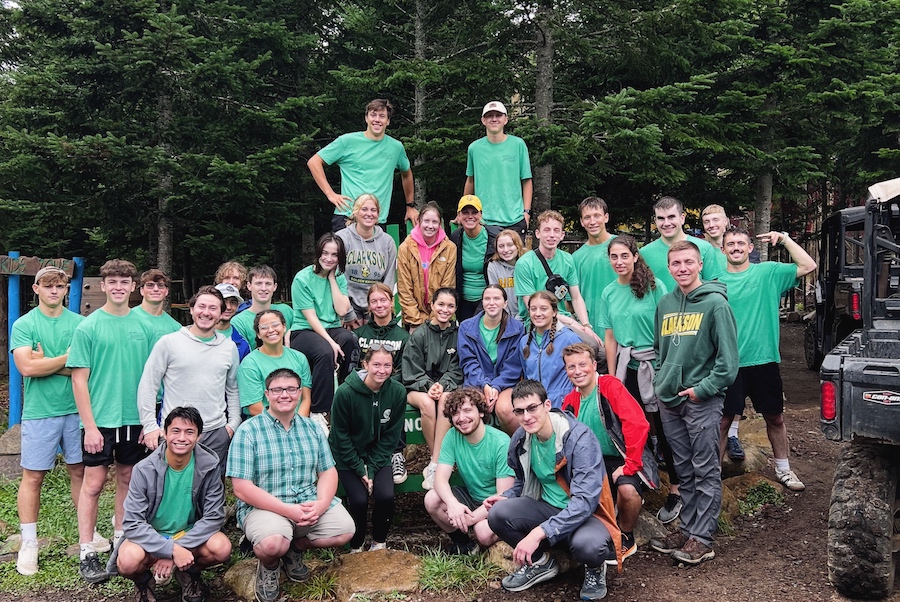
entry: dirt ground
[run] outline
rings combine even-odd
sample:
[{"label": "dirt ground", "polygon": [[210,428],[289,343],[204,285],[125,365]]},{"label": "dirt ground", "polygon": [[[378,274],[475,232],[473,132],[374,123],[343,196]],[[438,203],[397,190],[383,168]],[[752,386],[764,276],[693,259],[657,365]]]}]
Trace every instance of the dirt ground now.
[{"label": "dirt ground", "polygon": [[[687,600],[734,602],[776,602],[847,601],[827,581],[826,548],[827,515],[835,461],[840,446],[823,438],[818,429],[819,382],[817,374],[808,370],[803,359],[802,326],[785,324],[782,339],[782,373],[787,401],[785,413],[790,437],[792,466],[808,487],[803,493],[787,492],[785,505],[780,508],[769,507],[750,519],[738,518],[733,536],[717,536],[717,558],[697,567],[685,569],[674,567],[668,558],[651,550],[641,550],[626,562],[626,569],[622,577],[611,577],[608,599],[617,602],[680,602]],[[519,594],[507,594],[496,584],[475,595],[423,594],[407,597],[408,602],[519,602],[558,602],[578,599],[583,573],[578,569]],[[398,512],[388,545],[413,550],[437,545],[440,541],[421,504],[423,494],[407,494],[398,499]],[[0,602],[16,600],[72,600],[72,594],[56,593],[25,598],[0,594]],[[900,602],[900,593],[894,593],[889,602]],[[764,472],[773,478],[773,469],[770,465]],[[218,600],[235,600],[230,596]]]}]

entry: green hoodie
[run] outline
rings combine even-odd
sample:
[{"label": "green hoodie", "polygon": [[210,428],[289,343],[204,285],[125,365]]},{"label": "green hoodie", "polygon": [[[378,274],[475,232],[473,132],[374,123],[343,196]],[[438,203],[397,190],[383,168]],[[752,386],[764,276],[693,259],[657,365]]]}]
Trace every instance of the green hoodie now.
[{"label": "green hoodie", "polygon": [[402,380],[408,391],[427,392],[435,382],[439,382],[446,393],[462,386],[463,376],[457,352],[458,336],[458,326],[454,321],[443,330],[428,320],[414,331],[404,349],[402,360]]},{"label": "green hoodie", "polygon": [[406,404],[406,389],[393,378],[389,378],[378,392],[372,391],[365,383],[366,371],[352,372],[336,390],[332,408],[329,442],[337,470],[353,470],[360,477],[365,475],[372,479],[381,468],[389,465],[391,456],[396,447],[403,429]]},{"label": "green hoodie", "polygon": [[402,348],[409,338],[408,332],[398,325],[399,318],[395,318],[385,326],[380,326],[375,323],[374,319],[370,317],[369,321],[354,331],[358,339],[361,355],[363,356],[373,344],[379,343],[389,348],[394,355],[394,374],[399,373]]},{"label": "green hoodie", "polygon": [[724,395],[725,389],[735,381],[739,365],[735,319],[727,302],[726,287],[723,283],[713,281],[704,283],[686,296],[677,288],[661,298],[656,310],[654,347],[657,353],[657,371],[654,380],[655,391],[661,401],[669,407],[676,407],[688,398],[677,394],[692,386],[699,400],[706,400],[716,395]]}]

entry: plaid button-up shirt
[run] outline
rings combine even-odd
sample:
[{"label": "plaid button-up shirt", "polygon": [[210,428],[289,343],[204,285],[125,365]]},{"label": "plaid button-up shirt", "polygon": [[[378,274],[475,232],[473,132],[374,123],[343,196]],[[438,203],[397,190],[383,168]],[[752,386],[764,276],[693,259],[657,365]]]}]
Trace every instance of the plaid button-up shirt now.
[{"label": "plaid button-up shirt", "polygon": [[[245,421],[238,429],[234,436],[229,450],[226,473],[229,477],[248,480],[287,504],[297,504],[315,500],[317,496],[317,475],[335,466],[328,442],[321,428],[308,418],[294,414],[289,430],[285,430],[281,422],[266,411]],[[243,520],[253,507],[238,499],[237,518],[239,525],[243,526]],[[335,496],[329,507],[340,502]]]}]

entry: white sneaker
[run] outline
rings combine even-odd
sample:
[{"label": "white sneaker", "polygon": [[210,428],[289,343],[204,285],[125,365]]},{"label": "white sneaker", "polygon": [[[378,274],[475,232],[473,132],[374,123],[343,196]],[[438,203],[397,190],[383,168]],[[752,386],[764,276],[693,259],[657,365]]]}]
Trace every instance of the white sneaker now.
[{"label": "white sneaker", "polygon": [[16,569],[22,575],[29,576],[38,573],[38,558],[39,548],[37,540],[27,540],[22,542],[17,558]]},{"label": "white sneaker", "polygon": [[323,431],[327,438],[328,434],[329,436],[330,430],[327,419],[324,413],[310,413],[310,417]]},{"label": "white sneaker", "polygon": [[95,552],[102,553],[109,552],[112,547],[109,539],[103,536],[97,531],[95,530],[92,542],[93,548]]},{"label": "white sneaker", "polygon": [[783,472],[776,469],[775,474],[778,480],[791,491],[801,491],[805,490],[805,485],[796,475],[793,470],[789,470]]},{"label": "white sneaker", "polygon": [[364,552],[364,545],[357,548],[353,548],[351,547],[349,551],[350,554],[356,554]]},{"label": "white sneaker", "polygon": [[436,470],[438,464],[432,462],[427,465],[423,471],[423,480],[422,485],[423,489],[428,490],[433,489]]},{"label": "white sneaker", "polygon": [[384,542],[380,543],[372,542],[369,551],[375,551],[382,550],[386,549],[386,543]]}]

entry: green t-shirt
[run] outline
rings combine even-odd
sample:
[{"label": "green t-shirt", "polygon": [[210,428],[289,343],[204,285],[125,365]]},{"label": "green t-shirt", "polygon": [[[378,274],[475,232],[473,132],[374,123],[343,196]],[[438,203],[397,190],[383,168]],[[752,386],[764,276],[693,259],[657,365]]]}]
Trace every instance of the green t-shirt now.
[{"label": "green t-shirt", "polygon": [[507,457],[510,437],[503,432],[489,425],[485,425],[485,433],[481,441],[474,445],[470,444],[454,427],[449,430],[442,443],[438,463],[456,467],[468,491],[476,502],[480,503],[489,496],[496,494],[496,479],[515,475],[512,469],[507,462]]},{"label": "green t-shirt", "polygon": [[[410,163],[402,142],[386,135],[379,141],[368,139],[363,132],[354,132],[340,136],[317,153],[324,162],[329,165],[338,164],[341,175],[341,194],[354,200],[364,193],[373,193],[379,201],[380,208],[379,223],[386,223],[389,213],[392,195],[395,169],[404,172],[409,171]],[[335,210],[335,214],[350,215],[350,208],[343,210]]]},{"label": "green t-shirt", "polygon": [[[640,254],[651,269],[655,277],[665,284],[668,291],[674,291],[677,284],[668,269],[668,252],[669,248],[662,239],[658,238],[640,249]],[[721,251],[703,239],[688,235],[687,240],[697,245],[700,251],[703,265],[700,275],[700,279],[704,282],[716,279],[725,272],[727,260]]]},{"label": "green t-shirt", "polygon": [[522,181],[533,178],[527,146],[521,138],[508,134],[506,139],[500,143],[491,143],[486,136],[469,144],[467,155],[466,177],[474,177],[474,193],[482,201],[484,222],[489,225],[506,226],[516,224],[524,218],[524,200],[522,190]]},{"label": "green t-shirt", "polygon": [[170,315],[165,312],[158,316],[152,315],[148,313],[140,306],[136,306],[130,311],[148,323],[153,333],[151,344],[151,348],[162,336],[179,331],[182,325]]},{"label": "green t-shirt", "polygon": [[150,523],[154,530],[164,536],[169,537],[190,529],[196,520],[192,499],[192,490],[194,471],[194,457],[192,453],[190,461],[180,472],[168,467],[165,475],[163,495],[158,508]]},{"label": "green t-shirt", "polygon": [[310,389],[312,381],[310,367],[307,359],[304,354],[294,349],[285,347],[280,357],[273,357],[266,355],[259,349],[251,351],[239,365],[237,376],[241,406],[246,407],[261,401],[266,408],[269,404],[265,398],[265,379],[275,370],[281,368],[288,368],[296,372],[300,377],[302,386]]},{"label": "green t-shirt", "polygon": [[[47,317],[39,308],[35,308],[15,321],[12,328],[9,347],[10,352],[23,346],[35,351],[39,342],[46,358],[58,357],[66,353],[72,341],[75,330],[85,318],[65,308],[60,316],[53,318]],[[24,402],[22,412],[22,420],[30,420],[61,416],[77,413],[70,377],[56,374],[43,377],[24,377]]]},{"label": "green t-shirt", "polygon": [[488,233],[486,228],[482,226],[480,232],[475,238],[470,238],[464,231],[461,236],[462,250],[462,272],[463,276],[462,291],[463,300],[471,301],[479,301],[487,284],[484,272],[484,258],[486,253],[488,241]]},{"label": "green t-shirt", "polygon": [[[243,336],[250,346],[251,350],[256,349],[257,336],[254,328],[254,324],[256,313],[247,308],[234,316],[231,321],[231,325]],[[290,332],[294,318],[294,311],[292,307],[286,304],[271,304],[270,309],[276,310],[282,313],[285,319],[286,325],[286,330]]]},{"label": "green t-shirt", "polygon": [[[615,340],[619,345],[632,347],[636,350],[652,349],[654,341],[654,330],[656,307],[660,298],[668,292],[662,282],[655,278],[656,288],[647,291],[641,299],[635,297],[630,285],[624,285],[616,281],[609,284],[602,293],[603,309],[595,325],[597,333],[602,332],[606,329],[612,329]],[[634,360],[629,367],[636,368],[638,363]]]},{"label": "green t-shirt", "polygon": [[565,492],[556,481],[555,470],[556,457],[555,444],[556,435],[555,431],[546,442],[541,442],[535,434],[531,438],[531,468],[542,487],[541,499],[552,506],[562,509],[567,506],[569,499]]},{"label": "green t-shirt", "polygon": [[599,245],[583,245],[572,254],[580,281],[579,290],[585,302],[589,320],[599,334],[600,330],[597,325],[600,318],[603,303],[601,297],[604,290],[609,283],[615,281],[617,277],[611,266],[608,253],[609,244],[615,238],[614,236]]},{"label": "green t-shirt", "polygon": [[579,409],[578,420],[590,428],[597,438],[600,444],[603,455],[611,457],[622,457],[614,445],[610,437],[600,414],[597,396],[597,389],[595,386],[591,393],[586,398],[582,398]]},{"label": "green t-shirt", "polygon": [[780,332],[779,309],[781,296],[786,292],[798,284],[796,276],[797,267],[794,263],[766,262],[750,265],[745,271],[737,273],[725,273],[718,279],[727,285],[728,302],[732,309],[737,327],[738,350],[740,367],[754,366],[781,361],[779,349]]},{"label": "green t-shirt", "polygon": [[[548,278],[547,273],[535,252],[526,252],[516,263],[514,276],[515,284],[515,291],[518,298],[519,314],[526,326],[530,324],[530,317],[523,298],[531,295],[540,290],[546,290],[546,285]],[[553,258],[547,261],[552,274],[558,274],[565,280],[569,287],[581,285],[572,255],[558,248]],[[568,316],[572,315],[567,311],[564,303],[560,302],[559,307],[559,313]],[[567,294],[565,301],[571,302],[571,296]]]},{"label": "green t-shirt", "polygon": [[[292,326],[293,330],[311,330],[310,326],[301,311],[305,309],[314,309],[319,320],[324,328],[337,328],[341,326],[341,317],[337,315],[333,305],[333,300],[330,286],[328,279],[315,274],[313,266],[308,266],[296,274],[293,281],[291,290],[294,315]],[[339,289],[345,296],[349,292],[346,277],[342,274],[338,274],[336,278]]]},{"label": "green t-shirt", "polygon": [[492,362],[496,363],[497,359],[498,349],[497,332],[498,334],[499,325],[491,330],[485,326],[484,316],[479,321],[479,326],[480,332],[486,351]]},{"label": "green t-shirt", "polygon": [[145,363],[150,354],[153,332],[143,319],[131,312],[123,316],[114,316],[98,308],[80,323],[74,334],[67,363],[68,368],[91,368],[88,383],[94,420],[99,428],[116,428],[127,425],[140,425],[140,419],[137,404],[137,389]]}]

